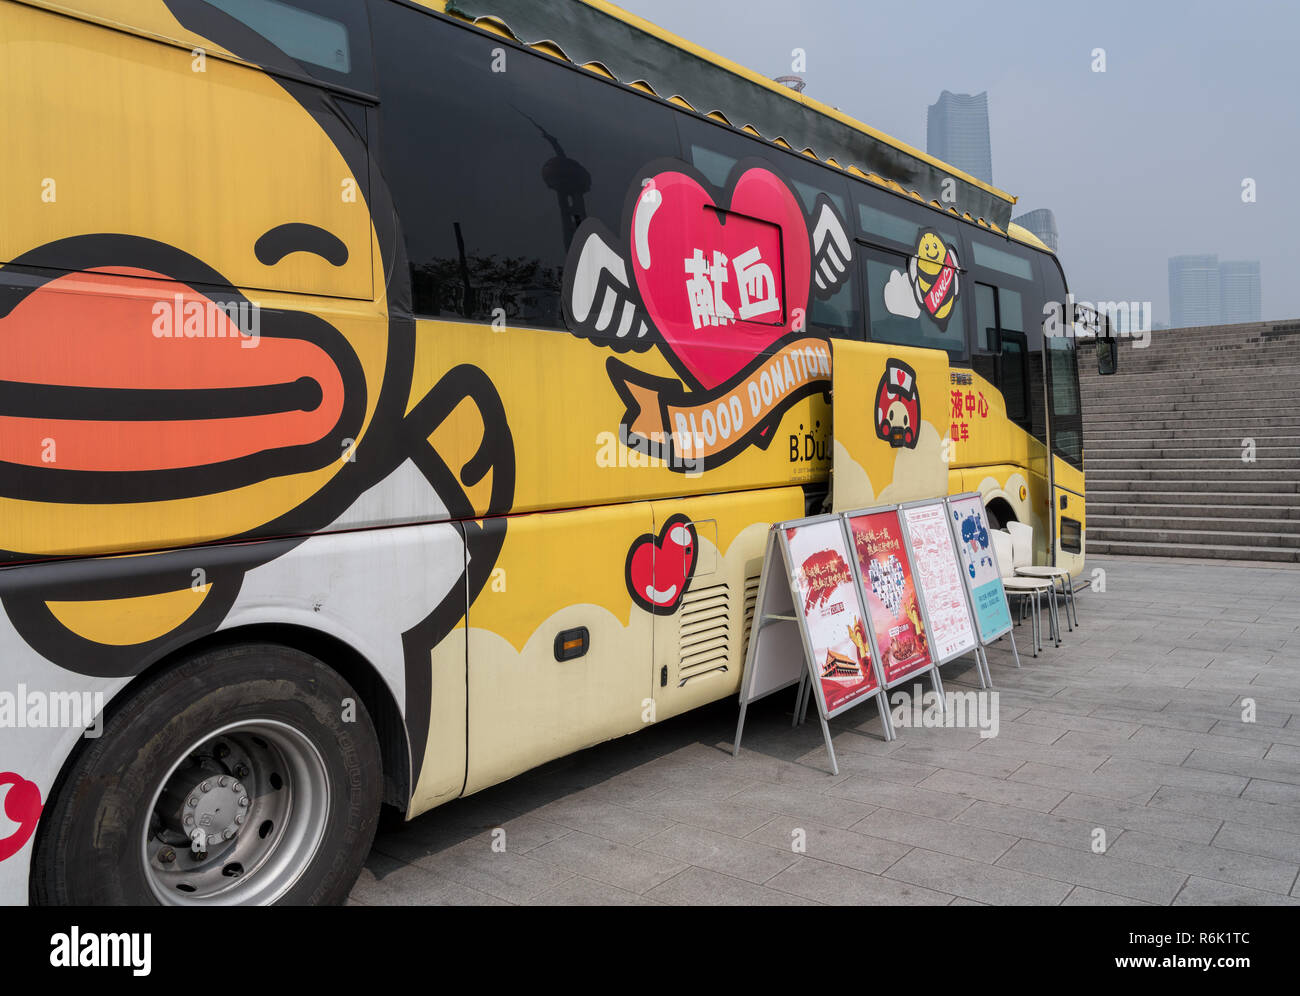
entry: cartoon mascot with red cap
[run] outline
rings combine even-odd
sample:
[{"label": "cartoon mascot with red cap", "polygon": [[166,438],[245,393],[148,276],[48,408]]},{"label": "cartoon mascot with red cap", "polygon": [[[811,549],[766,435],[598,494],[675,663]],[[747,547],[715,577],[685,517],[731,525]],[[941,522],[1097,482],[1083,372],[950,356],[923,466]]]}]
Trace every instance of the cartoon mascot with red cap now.
[{"label": "cartoon mascot with red cap", "polygon": [[915,448],[918,439],[920,419],[920,401],[915,382],[915,372],[908,364],[896,359],[889,359],[878,386],[875,415],[875,424],[877,437],[889,443],[892,448]]}]

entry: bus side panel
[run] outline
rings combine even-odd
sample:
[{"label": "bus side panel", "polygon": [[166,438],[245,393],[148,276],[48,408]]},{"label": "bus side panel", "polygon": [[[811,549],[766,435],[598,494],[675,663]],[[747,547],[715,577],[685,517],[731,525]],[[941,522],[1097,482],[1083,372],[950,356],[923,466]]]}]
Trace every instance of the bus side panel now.
[{"label": "bus side panel", "polygon": [[[651,614],[634,603],[627,578],[649,577],[656,549],[650,503],[638,503],[511,517],[493,574],[470,607],[467,622],[469,727],[467,793],[477,791],[551,759],[641,728],[651,697]],[[557,660],[557,638],[584,639],[588,649],[571,659]],[[469,554],[472,564],[476,546],[471,542]]]}]

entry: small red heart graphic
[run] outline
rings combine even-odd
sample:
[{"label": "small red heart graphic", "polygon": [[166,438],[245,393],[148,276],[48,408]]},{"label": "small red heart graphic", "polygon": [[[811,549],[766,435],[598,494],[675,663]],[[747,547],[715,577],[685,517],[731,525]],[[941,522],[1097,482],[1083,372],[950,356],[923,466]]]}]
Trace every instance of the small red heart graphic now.
[{"label": "small red heart graphic", "polygon": [[806,218],[788,186],[773,172],[758,166],[745,171],[735,183],[728,206],[719,206],[694,178],[676,171],[662,172],[646,183],[633,210],[631,258],[638,289],[668,353],[704,388],[716,387],[735,375],[766,347],[791,331],[797,316],[806,314],[810,275],[810,249]]},{"label": "small red heart graphic", "polygon": [[629,592],[636,604],[647,611],[657,614],[670,614],[676,610],[692,577],[697,558],[697,535],[693,525],[687,517],[679,514],[669,518],[657,536],[652,533],[646,533],[637,538],[630,547],[625,565],[625,578]]}]

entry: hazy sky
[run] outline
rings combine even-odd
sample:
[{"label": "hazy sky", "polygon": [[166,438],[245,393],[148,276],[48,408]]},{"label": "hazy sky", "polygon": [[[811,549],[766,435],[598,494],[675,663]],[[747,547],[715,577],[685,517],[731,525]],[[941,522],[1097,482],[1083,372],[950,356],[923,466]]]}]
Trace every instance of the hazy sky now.
[{"label": "hazy sky", "polygon": [[[1155,321],[1168,324],[1168,256],[1187,253],[1217,253],[1221,259],[1259,259],[1264,320],[1300,318],[1300,302],[1294,299],[1300,254],[1300,2],[1162,2],[1099,0],[1070,4],[1012,1],[885,3],[844,0],[620,0],[624,8],[770,77],[791,72],[791,50],[805,49],[807,94],[924,150],[927,108],[945,88],[963,94],[988,90],[994,184],[1019,198],[1014,215],[1041,206],[1054,210],[1060,232],[1060,255],[1072,292],[1085,299],[1152,301]],[[1257,202],[1242,203],[1242,180],[1256,180]],[[1092,72],[1093,49],[1105,49],[1106,72]]]}]

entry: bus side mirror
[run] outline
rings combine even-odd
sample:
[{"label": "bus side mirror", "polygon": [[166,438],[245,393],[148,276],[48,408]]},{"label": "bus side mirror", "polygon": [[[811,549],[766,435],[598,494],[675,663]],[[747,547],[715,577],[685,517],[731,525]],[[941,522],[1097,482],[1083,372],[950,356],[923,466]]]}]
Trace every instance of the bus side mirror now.
[{"label": "bus side mirror", "polygon": [[1118,339],[1111,337],[1097,338],[1095,342],[1096,347],[1097,369],[1099,375],[1112,375],[1116,373],[1118,364]]}]

